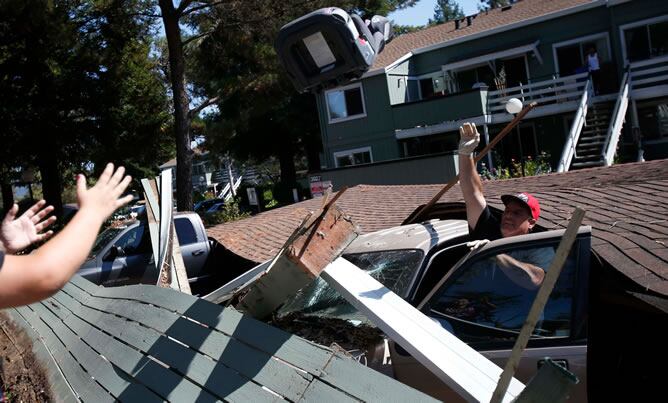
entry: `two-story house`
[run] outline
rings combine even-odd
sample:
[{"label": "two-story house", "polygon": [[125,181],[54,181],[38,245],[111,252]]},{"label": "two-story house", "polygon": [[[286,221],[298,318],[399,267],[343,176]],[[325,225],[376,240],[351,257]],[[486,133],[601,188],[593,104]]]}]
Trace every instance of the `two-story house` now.
[{"label": "two-story house", "polygon": [[[514,117],[506,111],[505,102],[512,97],[539,104],[494,150],[498,161],[508,166],[512,158],[518,161],[545,152],[550,153],[552,169],[559,171],[612,164],[617,159],[636,160],[668,157],[668,1],[644,0],[519,0],[506,7],[494,9],[397,37],[386,46],[371,68],[359,81],[318,94],[317,98],[323,145],[323,171],[314,174],[333,182],[335,188],[353,184],[441,183],[455,175],[457,170],[454,152],[458,141],[458,127],[465,121],[475,122],[486,141],[491,139]],[[486,163],[495,164],[490,155]]]}]

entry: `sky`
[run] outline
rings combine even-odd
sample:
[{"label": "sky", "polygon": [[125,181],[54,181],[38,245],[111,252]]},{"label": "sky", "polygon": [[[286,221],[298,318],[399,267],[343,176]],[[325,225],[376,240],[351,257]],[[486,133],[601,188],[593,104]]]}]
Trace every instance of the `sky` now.
[{"label": "sky", "polygon": [[[419,0],[415,6],[389,14],[389,18],[399,25],[412,25],[414,26],[425,25],[431,17],[433,17],[436,0]],[[478,9],[477,7],[480,2],[479,0],[458,0],[456,1],[462,8],[465,15],[469,15],[477,13]]]}]

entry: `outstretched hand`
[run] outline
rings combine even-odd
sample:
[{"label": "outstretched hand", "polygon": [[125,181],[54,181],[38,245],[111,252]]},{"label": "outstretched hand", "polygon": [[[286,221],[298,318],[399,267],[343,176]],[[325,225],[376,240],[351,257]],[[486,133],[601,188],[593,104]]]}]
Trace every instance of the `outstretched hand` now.
[{"label": "outstretched hand", "polygon": [[78,175],[77,180],[77,194],[80,210],[92,214],[103,221],[119,208],[128,203],[133,199],[132,195],[121,197],[131,180],[131,176],[124,176],[125,171],[124,167],[120,167],[115,170],[112,163],[108,163],[95,185],[87,190],[86,181],[84,175]]},{"label": "outstretched hand", "polygon": [[460,137],[460,141],[458,150],[458,154],[463,155],[472,155],[472,154],[478,145],[480,141],[480,135],[476,128],[475,123],[464,123],[459,129]]},{"label": "outstretched hand", "polygon": [[0,240],[7,251],[12,254],[17,252],[36,242],[42,241],[48,239],[53,233],[53,231],[42,232],[48,227],[56,221],[55,215],[45,219],[53,210],[53,206],[44,207],[46,203],[44,200],[40,200],[27,210],[18,218],[16,218],[19,208],[17,204],[14,204],[5,217],[0,228]]}]

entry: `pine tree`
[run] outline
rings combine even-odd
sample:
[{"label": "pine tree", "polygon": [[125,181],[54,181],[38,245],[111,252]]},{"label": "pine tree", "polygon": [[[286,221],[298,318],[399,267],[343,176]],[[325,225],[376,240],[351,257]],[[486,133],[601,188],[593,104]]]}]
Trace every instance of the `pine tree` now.
[{"label": "pine tree", "polygon": [[458,19],[464,17],[463,11],[459,4],[454,0],[437,0],[434,11],[433,19],[428,20],[430,25],[440,24],[451,20]]}]

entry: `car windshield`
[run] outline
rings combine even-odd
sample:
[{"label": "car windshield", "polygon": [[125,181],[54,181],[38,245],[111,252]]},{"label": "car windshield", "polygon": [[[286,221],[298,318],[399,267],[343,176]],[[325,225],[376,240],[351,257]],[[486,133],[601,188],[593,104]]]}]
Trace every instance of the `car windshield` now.
[{"label": "car windshield", "polygon": [[97,256],[102,249],[117,235],[125,228],[123,227],[109,227],[98,235],[95,242],[90,254],[89,257],[93,257]]},{"label": "car windshield", "polygon": [[[407,291],[414,273],[418,269],[424,253],[420,250],[402,250],[381,251],[342,255],[348,260],[365,271],[399,296],[403,296]],[[278,313],[280,317],[294,312],[325,317],[330,317],[347,320],[357,320],[361,322],[371,323],[320,277],[301,290],[282,307]]]}]

